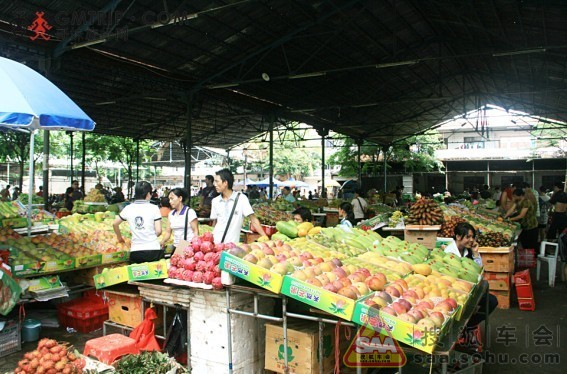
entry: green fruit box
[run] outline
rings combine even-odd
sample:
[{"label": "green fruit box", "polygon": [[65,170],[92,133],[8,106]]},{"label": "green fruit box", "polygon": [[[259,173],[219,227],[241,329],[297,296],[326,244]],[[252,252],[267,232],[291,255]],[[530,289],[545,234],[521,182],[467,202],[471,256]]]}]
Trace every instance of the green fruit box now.
[{"label": "green fruit box", "polygon": [[111,286],[117,284],[129,281],[127,266],[123,266],[110,269],[105,268],[102,273],[93,276],[94,282],[96,289],[99,289]]},{"label": "green fruit box", "polygon": [[103,253],[102,256],[102,264],[108,264],[127,261],[129,258],[129,251],[115,251],[117,252]]},{"label": "green fruit box", "polygon": [[355,305],[355,301],[351,299],[312,285],[289,276],[285,276],[283,282],[281,290],[282,294],[319,309],[333,315],[350,321],[352,317]]},{"label": "green fruit box", "polygon": [[32,292],[48,290],[59,288],[63,286],[60,280],[59,276],[49,276],[38,278],[28,280],[29,286],[28,291]]},{"label": "green fruit box", "polygon": [[27,225],[27,218],[20,217],[18,218],[13,218],[3,219],[2,222],[2,227],[21,228],[26,227]]},{"label": "green fruit box", "polygon": [[66,270],[75,269],[75,259],[70,259],[47,261],[31,261],[27,263],[14,265],[12,272],[14,276],[18,277],[44,273],[48,273]]},{"label": "green fruit box", "polygon": [[164,279],[168,277],[168,273],[167,271],[168,265],[166,260],[161,260],[159,261],[142,263],[140,264],[133,264],[127,266],[128,277],[130,281],[140,281],[156,279]]},{"label": "green fruit box", "polygon": [[103,255],[101,254],[96,254],[92,255],[75,257],[75,264],[76,268],[81,268],[97,266],[102,264],[102,259]]},{"label": "green fruit box", "polygon": [[[389,335],[398,341],[428,353],[432,353],[441,337],[449,330],[453,320],[452,318],[447,318],[442,326],[438,331],[434,331],[424,328],[390,315],[386,313],[382,313],[378,310],[367,305],[363,302],[369,297],[373,297],[373,292],[371,294],[358,300],[356,303],[352,317],[352,321],[362,326],[368,327],[385,335]],[[459,311],[460,307],[459,305],[455,313]]]},{"label": "green fruit box", "polygon": [[284,277],[280,274],[269,270],[230,254],[226,252],[222,252],[222,253],[219,265],[220,269],[240,278],[277,294],[279,294],[281,290]]}]

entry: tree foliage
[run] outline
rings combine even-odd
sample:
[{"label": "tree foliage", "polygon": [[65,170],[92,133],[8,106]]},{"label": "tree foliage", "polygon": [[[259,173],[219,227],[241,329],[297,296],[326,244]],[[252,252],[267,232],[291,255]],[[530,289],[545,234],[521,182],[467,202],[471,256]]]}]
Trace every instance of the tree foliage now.
[{"label": "tree foliage", "polygon": [[[386,159],[387,163],[403,163],[405,172],[417,172],[441,170],[443,166],[441,162],[435,158],[435,150],[441,148],[442,144],[439,140],[439,134],[435,131],[430,131],[423,135],[413,136],[385,148],[363,140],[361,147],[362,175],[377,175],[383,173],[383,152],[386,151]],[[328,163],[333,166],[340,166],[340,175],[346,177],[355,177],[358,172],[358,166],[357,145],[353,139],[334,139],[335,145],[340,146],[339,150],[329,157]]]}]

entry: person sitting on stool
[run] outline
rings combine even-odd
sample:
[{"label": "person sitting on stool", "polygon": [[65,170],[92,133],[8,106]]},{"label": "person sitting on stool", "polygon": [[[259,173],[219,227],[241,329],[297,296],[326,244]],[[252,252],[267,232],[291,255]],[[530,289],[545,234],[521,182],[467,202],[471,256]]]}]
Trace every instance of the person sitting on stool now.
[{"label": "person sitting on stool", "polygon": [[[479,266],[483,266],[482,259],[478,250],[479,246],[475,239],[476,235],[476,231],[472,225],[466,222],[463,222],[456,225],[454,229],[454,241],[445,248],[445,252],[460,257],[467,257],[476,262]],[[462,345],[477,348],[481,345],[476,336],[475,331],[478,325],[488,317],[485,313],[486,298],[488,297],[488,301],[489,307],[488,314],[491,314],[498,305],[498,299],[493,295],[488,293],[483,295],[478,305],[481,309],[472,315],[462,334]]]}]

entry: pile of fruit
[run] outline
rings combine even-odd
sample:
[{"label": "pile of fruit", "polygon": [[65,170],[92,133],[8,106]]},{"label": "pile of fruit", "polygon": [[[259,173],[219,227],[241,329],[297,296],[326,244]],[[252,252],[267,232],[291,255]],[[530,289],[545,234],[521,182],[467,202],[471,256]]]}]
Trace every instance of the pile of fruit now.
[{"label": "pile of fruit", "polygon": [[429,259],[425,262],[430,265],[433,270],[443,275],[447,275],[456,278],[462,279],[470,282],[477,283],[482,269],[476,262],[466,257],[459,257],[455,255],[446,253],[438,248],[431,250]]},{"label": "pile of fruit", "polygon": [[510,238],[502,233],[500,232],[488,232],[484,233],[480,233],[476,238],[478,243],[480,247],[501,247],[510,245]]},{"label": "pile of fruit", "polygon": [[397,210],[398,211],[394,211],[389,219],[388,224],[389,227],[395,227],[401,222],[403,218],[403,214],[402,212]]},{"label": "pile of fruit", "polygon": [[84,198],[84,202],[90,202],[105,203],[106,201],[105,197],[101,192],[101,191],[95,188],[92,188]]},{"label": "pile of fruit", "polygon": [[433,199],[422,198],[417,201],[410,207],[410,211],[407,219],[405,222],[406,224],[429,225],[438,225],[442,223],[444,219],[442,211],[438,204]]},{"label": "pile of fruit", "polygon": [[26,353],[23,359],[18,362],[18,366],[13,373],[61,373],[66,374],[81,373],[86,363],[84,358],[79,358],[78,354],[72,347],[65,344],[59,344],[56,340],[44,338],[40,340],[37,349],[31,352]]},{"label": "pile of fruit", "polygon": [[[273,204],[265,203],[255,204],[253,208],[255,215],[263,225],[275,226],[278,221],[286,221],[291,219],[291,215],[287,211],[295,209],[291,206],[289,208],[283,204],[278,202],[277,204]],[[282,206],[284,210],[282,212]]]},{"label": "pile of fruit", "polygon": [[[21,193],[18,197],[18,200],[24,204],[25,205],[29,203],[29,194],[25,193]],[[32,194],[32,204],[42,204],[44,203],[44,199],[34,194],[33,196]]]},{"label": "pile of fruit", "polygon": [[229,243],[225,244],[221,243],[215,245],[213,241],[213,236],[211,232],[205,232],[202,236],[193,238],[191,246],[185,249],[182,255],[176,254],[171,257],[168,273],[169,278],[182,280],[188,282],[209,284],[215,289],[220,289],[223,287],[221,281],[221,272],[219,267],[220,257],[223,250],[231,248],[236,245]]},{"label": "pile of fruit", "polygon": [[439,234],[440,237],[449,238],[455,237],[454,236],[454,229],[455,227],[458,223],[467,222],[465,219],[459,216],[452,216],[444,221],[441,227]]},{"label": "pile of fruit", "polygon": [[18,204],[14,202],[0,202],[0,219],[16,218],[20,217],[19,216]]},{"label": "pile of fruit", "polygon": [[321,227],[317,226],[313,226],[312,222],[304,222],[300,224],[292,220],[286,221],[278,221],[275,225],[278,232],[272,235],[272,239],[276,240],[280,240],[287,241],[299,237],[304,237],[308,235],[316,235],[321,231]]}]

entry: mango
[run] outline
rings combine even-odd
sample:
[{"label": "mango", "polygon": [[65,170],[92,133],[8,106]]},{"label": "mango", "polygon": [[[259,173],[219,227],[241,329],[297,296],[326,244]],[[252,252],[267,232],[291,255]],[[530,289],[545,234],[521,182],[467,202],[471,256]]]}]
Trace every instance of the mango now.
[{"label": "mango", "polygon": [[420,274],[426,276],[430,275],[432,272],[432,267],[426,264],[414,264],[413,266],[412,264],[412,269],[415,273]]}]

